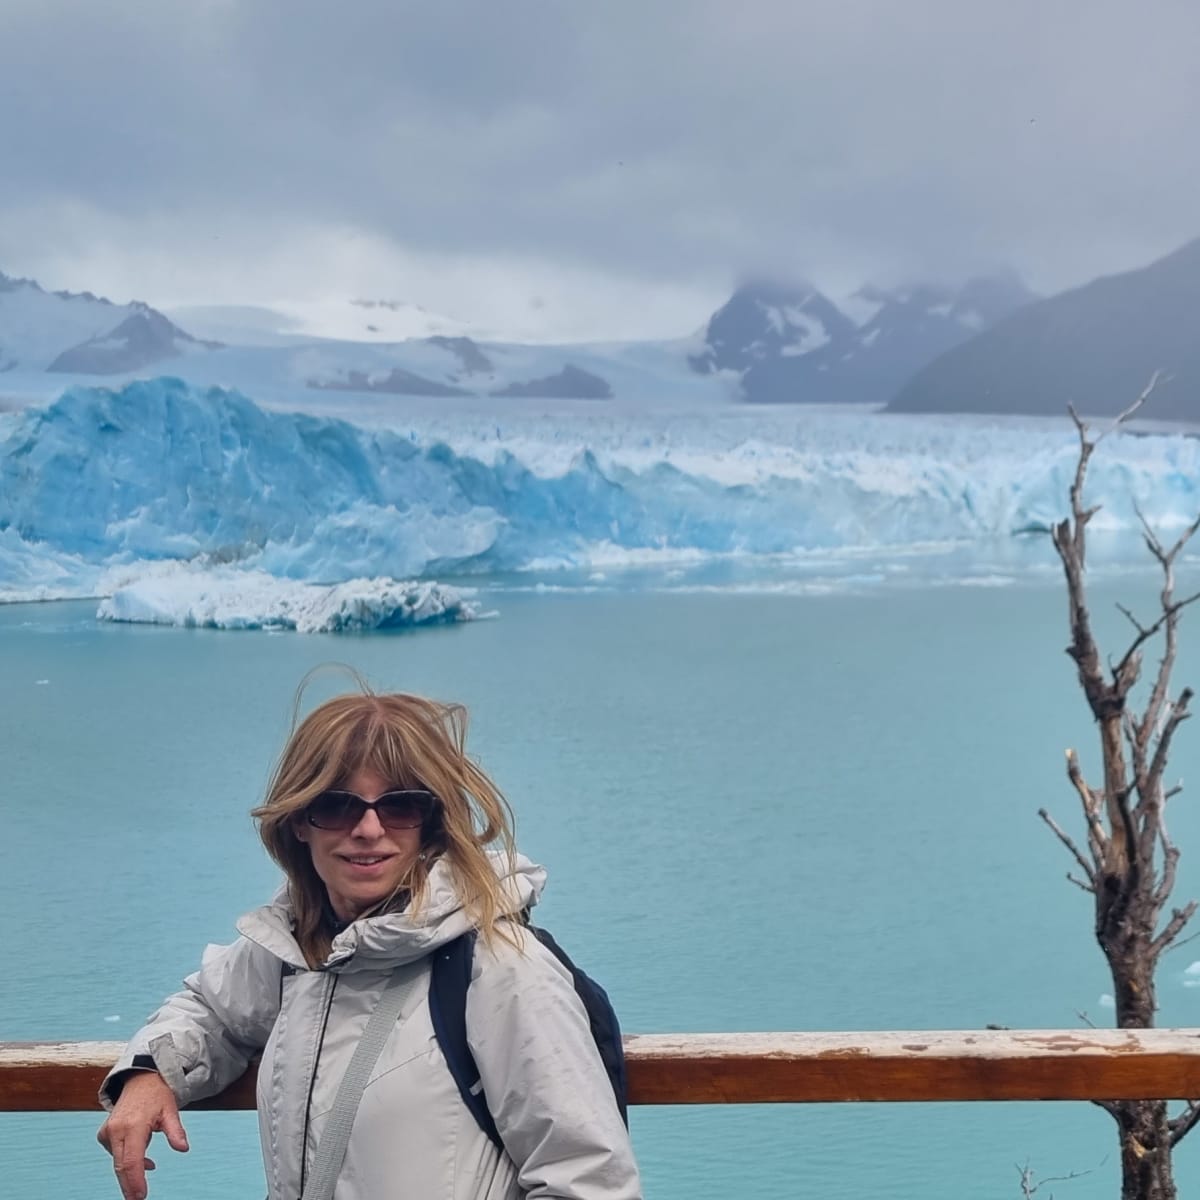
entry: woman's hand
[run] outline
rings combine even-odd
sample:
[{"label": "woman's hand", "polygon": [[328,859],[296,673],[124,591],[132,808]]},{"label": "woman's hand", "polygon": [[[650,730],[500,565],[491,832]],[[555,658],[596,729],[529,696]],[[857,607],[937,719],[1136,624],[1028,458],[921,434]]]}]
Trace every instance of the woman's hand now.
[{"label": "woman's hand", "polygon": [[111,1113],[98,1132],[97,1140],[113,1157],[115,1172],[124,1200],[147,1200],[146,1171],[155,1169],[155,1163],[145,1155],[153,1132],[162,1131],[173,1149],[181,1152],[189,1150],[187,1137],[179,1116],[178,1106],[174,1094],[159,1074],[153,1071],[137,1071],[128,1078]]}]

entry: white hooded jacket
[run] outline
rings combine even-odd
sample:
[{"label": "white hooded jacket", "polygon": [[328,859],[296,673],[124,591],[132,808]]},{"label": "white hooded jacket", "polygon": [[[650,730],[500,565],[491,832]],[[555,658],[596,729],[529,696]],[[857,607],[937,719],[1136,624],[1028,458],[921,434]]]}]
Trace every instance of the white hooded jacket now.
[{"label": "white hooded jacket", "polygon": [[[428,1003],[431,952],[470,928],[445,861],[431,868],[428,903],[418,917],[402,912],[358,920],[338,934],[321,969],[309,969],[294,939],[286,892],[238,921],[239,941],[207,951],[202,965],[133,1038],[108,1078],[132,1067],[136,1056],[148,1054],[182,1106],[215,1094],[241,1076],[251,1058],[261,1053],[258,1080],[259,1125],[270,1200],[299,1200],[340,1081],[385,983],[397,968],[410,968],[418,978],[363,1092],[334,1200],[642,1200],[637,1167],[582,1005],[567,970],[532,937],[524,936],[520,951],[498,938],[491,949],[479,938],[467,1000],[467,1035],[506,1153],[497,1150],[464,1105],[435,1038]],[[546,877],[543,869],[518,856],[515,871],[503,880],[508,913],[515,914],[537,902]],[[100,1100],[111,1108],[107,1079]]]}]

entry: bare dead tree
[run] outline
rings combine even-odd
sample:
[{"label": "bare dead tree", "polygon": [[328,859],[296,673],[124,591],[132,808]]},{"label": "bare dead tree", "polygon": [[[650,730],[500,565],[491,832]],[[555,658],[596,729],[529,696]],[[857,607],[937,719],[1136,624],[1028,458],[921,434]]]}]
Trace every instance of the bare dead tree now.
[{"label": "bare dead tree", "polygon": [[[1070,409],[1080,439],[1079,457],[1070,493],[1071,515],[1050,530],[1067,579],[1071,641],[1066,651],[1076,664],[1079,682],[1099,729],[1104,779],[1098,788],[1087,781],[1074,750],[1067,750],[1067,775],[1081,803],[1087,838],[1080,845],[1042,808],[1039,814],[1071,856],[1075,865],[1066,878],[1094,897],[1095,935],[1111,971],[1118,1028],[1152,1028],[1157,1010],[1155,978],[1160,956],[1178,940],[1198,907],[1194,899],[1165,913],[1175,884],[1179,850],[1170,839],[1165,820],[1165,805],[1181,788],[1163,784],[1175,733],[1190,714],[1192,688],[1171,691],[1182,611],[1200,597],[1200,592],[1180,599],[1175,596],[1175,565],[1180,553],[1200,527],[1200,516],[1167,548],[1139,510],[1143,538],[1162,575],[1158,612],[1145,623],[1119,605],[1135,631],[1119,660],[1104,662],[1093,633],[1086,589],[1086,528],[1099,506],[1085,507],[1083,486],[1094,449],[1108,432],[1128,422],[1147,400],[1159,379],[1157,373],[1137,400],[1103,434],[1091,439],[1087,425]],[[1122,1200],[1176,1200],[1171,1151],[1200,1121],[1200,1099],[1172,1118],[1165,1100],[1101,1101],[1118,1126],[1122,1173]],[[1141,675],[1144,649],[1153,642],[1162,648],[1142,712],[1136,711],[1129,698]]]}]

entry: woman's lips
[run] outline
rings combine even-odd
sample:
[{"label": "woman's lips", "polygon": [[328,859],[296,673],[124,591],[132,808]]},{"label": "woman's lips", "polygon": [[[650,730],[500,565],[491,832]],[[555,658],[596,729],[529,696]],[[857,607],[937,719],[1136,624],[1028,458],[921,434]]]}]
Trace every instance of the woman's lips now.
[{"label": "woman's lips", "polygon": [[351,871],[357,874],[371,874],[379,872],[391,862],[394,857],[393,855],[356,855],[352,856],[342,855],[341,858]]}]

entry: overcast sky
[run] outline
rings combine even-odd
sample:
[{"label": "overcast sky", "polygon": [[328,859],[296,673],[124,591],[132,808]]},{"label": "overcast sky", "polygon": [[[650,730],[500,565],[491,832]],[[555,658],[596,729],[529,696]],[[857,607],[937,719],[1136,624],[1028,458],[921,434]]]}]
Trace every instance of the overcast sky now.
[{"label": "overcast sky", "polygon": [[420,0],[0,0],[0,269],[52,285],[168,304],[364,296],[409,300],[448,315],[529,336],[664,336],[697,328],[740,276],[759,272],[808,278],[837,294],[866,280],[955,279],[1008,264],[1042,292],[1143,263],[1200,234],[1200,3],[1182,0]]}]

